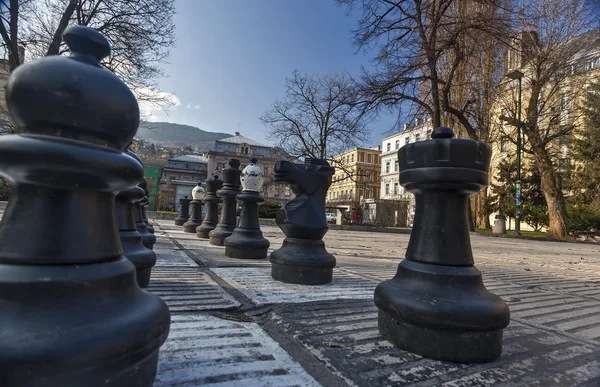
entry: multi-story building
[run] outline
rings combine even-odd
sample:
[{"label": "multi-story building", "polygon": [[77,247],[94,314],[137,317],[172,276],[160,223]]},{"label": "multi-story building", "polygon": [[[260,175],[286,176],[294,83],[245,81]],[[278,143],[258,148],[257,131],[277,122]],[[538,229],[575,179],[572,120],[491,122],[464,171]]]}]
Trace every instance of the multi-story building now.
[{"label": "multi-story building", "polygon": [[328,191],[327,198],[327,206],[331,207],[344,208],[348,210],[357,210],[360,206],[360,202],[365,199],[377,198],[379,194],[380,157],[381,153],[380,146],[372,148],[355,148],[334,157],[332,164],[336,169],[335,173],[332,178],[332,183]]},{"label": "multi-story building", "polygon": [[252,158],[256,158],[263,171],[265,179],[261,194],[267,202],[287,203],[294,195],[287,184],[278,184],[274,183],[274,168],[277,161],[283,159],[288,159],[287,155],[281,150],[258,142],[241,135],[236,131],[234,136],[218,140],[214,144],[207,155],[208,165],[208,171],[210,175],[217,175],[221,176],[223,169],[227,168],[230,159],[236,159],[240,160],[242,170],[248,164]]},{"label": "multi-story building", "polygon": [[[5,98],[5,91],[8,78],[10,74],[10,67],[9,60],[5,59],[0,59],[0,134],[8,132],[12,129],[12,124],[9,116]],[[25,59],[25,50],[23,46],[19,46],[18,50],[20,58],[20,62],[23,63]]]},{"label": "multi-story building", "polygon": [[[585,126],[584,116],[581,107],[588,94],[593,91],[589,89],[591,83],[600,82],[600,29],[595,29],[564,42],[565,45],[574,45],[577,49],[563,69],[557,72],[552,81],[546,83],[540,94],[538,117],[538,126],[545,129],[540,132],[550,159],[559,174],[572,164],[569,147],[570,137],[577,136]],[[517,120],[517,106],[519,86],[518,76],[522,76],[522,107],[521,116],[525,117],[527,104],[531,95],[530,89],[531,79],[535,73],[524,54],[532,50],[538,50],[542,43],[538,33],[534,31],[523,32],[519,50],[513,49],[509,50],[505,59],[505,73],[514,74],[514,79],[507,77],[499,86],[501,91],[494,103],[491,114],[494,137],[499,140],[492,142],[492,157],[490,171],[490,183],[496,185],[502,184],[497,179],[501,162],[508,159],[514,160],[516,156]],[[533,156],[523,151],[521,163],[522,172],[533,160]],[[520,226],[521,230],[533,230],[522,221]],[[510,222],[514,216],[514,211],[506,214]],[[496,213],[492,213],[489,220],[492,224]],[[523,136],[523,140],[532,141]],[[518,70],[523,75],[520,75],[514,70]]]},{"label": "multi-story building", "polygon": [[411,224],[414,216],[415,203],[413,194],[405,192],[404,188],[399,184],[399,173],[398,150],[403,146],[410,143],[425,140],[430,138],[433,129],[430,118],[425,120],[417,120],[413,126],[405,125],[402,131],[390,135],[383,138],[382,143],[380,185],[380,199],[391,200],[408,200],[409,202],[407,214],[408,218],[405,222],[400,223]]},{"label": "multi-story building", "polygon": [[191,198],[191,191],[197,183],[205,181],[207,177],[207,166],[208,162],[206,157],[201,155],[183,155],[170,158],[162,169],[161,184],[160,188],[162,207],[169,207],[177,209],[179,204],[179,199],[186,197]]}]

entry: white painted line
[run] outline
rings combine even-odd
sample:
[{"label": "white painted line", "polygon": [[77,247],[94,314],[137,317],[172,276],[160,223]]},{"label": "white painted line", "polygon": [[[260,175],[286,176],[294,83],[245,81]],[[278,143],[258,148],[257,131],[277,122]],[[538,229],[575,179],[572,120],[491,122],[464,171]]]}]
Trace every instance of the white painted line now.
[{"label": "white painted line", "polygon": [[182,385],[189,386],[242,386],[246,387],[281,386],[299,386],[314,387],[321,386],[269,336],[256,323],[236,322],[198,314],[172,315],[171,331],[165,344],[161,347],[155,387]]},{"label": "white painted line", "polygon": [[379,281],[370,281],[334,268],[333,280],[330,284],[313,286],[289,284],[273,280],[270,275],[271,268],[257,267],[240,267],[236,268],[216,268],[210,269],[236,289],[240,291],[256,305],[280,303],[299,303],[340,299],[372,299],[374,290]]}]

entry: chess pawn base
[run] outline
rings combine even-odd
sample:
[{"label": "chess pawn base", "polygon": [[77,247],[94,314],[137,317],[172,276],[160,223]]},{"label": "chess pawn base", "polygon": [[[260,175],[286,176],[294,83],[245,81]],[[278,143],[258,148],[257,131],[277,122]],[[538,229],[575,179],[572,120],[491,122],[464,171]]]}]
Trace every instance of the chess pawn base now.
[{"label": "chess pawn base", "polygon": [[188,220],[183,224],[183,228],[184,232],[189,233],[196,233],[197,227],[202,224],[202,209],[203,203],[199,200],[194,200],[190,202],[191,208],[192,206],[191,214]]},{"label": "chess pawn base", "polygon": [[503,328],[508,324],[506,303],[497,296],[488,291],[484,286],[479,270],[472,266],[448,266],[422,263],[405,260],[399,266],[397,274],[393,279],[382,282],[376,289],[374,300],[379,310],[378,326],[383,337],[401,349],[438,360],[466,363],[486,362],[499,357],[502,351]]},{"label": "chess pawn base", "polygon": [[[4,386],[24,387],[85,386],[93,387],[116,386],[151,386],[154,382],[160,345],[165,341],[169,331],[169,312],[163,301],[147,292],[140,291],[134,280],[134,266],[123,257],[111,262],[54,267],[45,265],[18,266],[0,264],[0,278],[2,294],[13,294],[10,302],[3,305],[3,327],[10,327],[10,334],[3,336],[3,351],[0,357],[3,371],[0,375],[0,384]],[[101,320],[88,318],[90,315],[101,316]],[[65,317],[57,321],[57,316]],[[106,324],[99,321],[111,321]]]},{"label": "chess pawn base", "polygon": [[156,264],[156,254],[144,246],[140,234],[136,231],[119,231],[120,238],[124,256],[130,260],[134,265],[136,269],[137,282],[140,288],[144,288],[147,287],[150,281],[152,267]]},{"label": "chess pawn base", "polygon": [[178,226],[183,226],[184,224],[187,220],[186,218],[181,217],[181,215],[180,215],[174,220],[174,224]]},{"label": "chess pawn base", "polygon": [[232,235],[236,225],[222,224],[218,224],[213,230],[209,232],[210,245],[224,246],[224,240],[228,237]]},{"label": "chess pawn base", "polygon": [[263,237],[261,230],[236,228],[231,236],[224,240],[225,251],[225,255],[232,258],[249,259],[262,259],[267,257],[268,249],[270,245],[269,241]]},{"label": "chess pawn base", "polygon": [[285,237],[281,248],[272,252],[270,256],[272,267],[271,277],[276,280],[287,283],[309,285],[318,285],[331,283],[333,270],[336,264],[336,260],[334,256],[326,251],[324,242],[321,240],[313,240]]},{"label": "chess pawn base", "polygon": [[201,225],[196,228],[197,237],[203,239],[209,239],[210,237],[209,235],[211,231],[215,229],[217,222],[214,222],[210,223],[205,221],[207,220],[204,220]]}]

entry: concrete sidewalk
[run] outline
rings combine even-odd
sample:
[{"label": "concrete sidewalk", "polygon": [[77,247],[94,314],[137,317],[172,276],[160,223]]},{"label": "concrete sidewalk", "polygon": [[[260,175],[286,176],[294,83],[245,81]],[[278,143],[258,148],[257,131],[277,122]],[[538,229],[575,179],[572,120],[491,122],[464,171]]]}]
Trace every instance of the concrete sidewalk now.
[{"label": "concrete sidewalk", "polygon": [[[600,246],[564,244],[489,238],[473,236],[472,241],[476,264],[483,273],[486,286],[509,302],[512,318],[510,326],[505,330],[504,351],[500,359],[488,364],[468,365],[429,360],[397,349],[381,338],[377,328],[377,310],[372,301],[374,287],[383,280],[392,277],[408,243],[409,235],[330,231],[325,239],[329,251],[337,256],[338,263],[332,284],[315,287],[283,284],[270,279],[270,264],[268,260],[241,260],[224,257],[224,248],[215,246],[186,233],[172,221],[154,221],[158,241],[154,248],[158,256],[149,291],[159,294],[171,307],[173,323],[168,341],[162,348],[156,385],[263,386],[521,386],[600,386]],[[262,228],[273,250],[280,246],[284,236],[276,226]]]}]

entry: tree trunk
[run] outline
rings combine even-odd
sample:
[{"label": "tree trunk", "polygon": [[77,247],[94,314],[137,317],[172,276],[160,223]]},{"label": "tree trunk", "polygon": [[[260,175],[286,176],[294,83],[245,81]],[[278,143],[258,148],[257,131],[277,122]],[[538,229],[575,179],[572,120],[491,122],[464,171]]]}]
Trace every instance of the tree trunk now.
[{"label": "tree trunk", "polygon": [[541,188],[545,198],[548,209],[549,223],[548,234],[561,238],[565,237],[568,233],[568,226],[567,221],[566,206],[562,189],[555,170],[544,146],[533,142],[532,140],[532,148],[534,148],[534,152],[537,164],[541,177]]},{"label": "tree trunk", "polygon": [[490,219],[489,221],[489,215],[486,208],[487,196],[487,188],[483,188],[477,193],[476,220],[476,224],[478,228],[491,229]]}]

